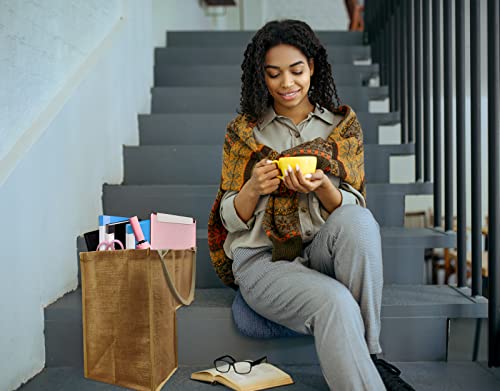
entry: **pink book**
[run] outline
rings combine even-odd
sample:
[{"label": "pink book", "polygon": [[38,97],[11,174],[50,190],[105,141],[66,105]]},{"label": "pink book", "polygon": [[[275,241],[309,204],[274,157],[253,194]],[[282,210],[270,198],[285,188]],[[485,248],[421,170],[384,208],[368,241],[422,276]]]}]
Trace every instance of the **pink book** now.
[{"label": "pink book", "polygon": [[191,217],[179,216],[161,213],[153,213],[151,216],[151,249],[187,249],[196,247],[196,221]]}]

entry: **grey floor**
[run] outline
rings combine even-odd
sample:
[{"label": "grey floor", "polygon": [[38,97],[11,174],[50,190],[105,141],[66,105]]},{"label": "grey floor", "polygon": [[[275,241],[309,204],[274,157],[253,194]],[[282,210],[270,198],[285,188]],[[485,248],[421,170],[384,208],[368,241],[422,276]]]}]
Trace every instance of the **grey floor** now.
[{"label": "grey floor", "polygon": [[[450,390],[457,391],[469,391],[474,390],[491,391],[500,389],[500,373],[495,373],[489,370],[483,363],[461,362],[424,362],[422,363],[395,363],[402,371],[405,379],[417,390],[426,391]],[[81,369],[71,368],[52,368],[46,370],[40,375],[19,389],[25,391],[37,390],[42,391],[79,391],[96,390],[100,391],[123,390],[124,388],[84,379]],[[319,366],[280,366],[291,375],[295,382],[295,384],[282,389],[297,391],[328,391],[328,387],[324,381]],[[180,367],[174,375],[163,388],[163,390],[192,390],[196,391],[226,389],[223,385],[216,388],[212,385],[188,379],[193,371],[204,369],[196,367]]]},{"label": "grey floor", "polygon": [[[485,362],[486,357],[487,323],[483,321],[481,327],[481,336],[478,362],[471,362],[476,321],[467,320],[451,321],[450,328],[449,351],[448,362],[411,362],[393,363],[402,370],[403,377],[419,391],[433,391],[444,390],[449,391],[500,390],[500,368],[488,368]],[[60,391],[73,390],[78,391],[95,390],[100,391],[123,390],[123,388],[84,379],[82,369],[76,368],[49,368],[18,389],[22,391]],[[282,389],[293,391],[328,391],[320,370],[318,366],[279,366],[292,375],[295,383]],[[199,367],[180,367],[162,390],[223,390],[227,388],[220,386],[215,387],[211,385],[190,380],[189,377],[192,372],[203,369]]]}]

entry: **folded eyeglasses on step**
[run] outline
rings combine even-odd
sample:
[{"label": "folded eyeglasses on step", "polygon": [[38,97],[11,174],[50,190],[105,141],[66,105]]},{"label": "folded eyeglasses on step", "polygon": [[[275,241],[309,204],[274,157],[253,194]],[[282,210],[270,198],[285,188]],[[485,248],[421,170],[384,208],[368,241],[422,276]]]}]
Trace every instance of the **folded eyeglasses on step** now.
[{"label": "folded eyeglasses on step", "polygon": [[243,361],[238,361],[229,355],[225,355],[214,360],[214,366],[218,372],[225,373],[229,372],[230,368],[233,367],[234,371],[239,374],[249,374],[251,371],[253,366],[260,364],[267,361],[267,356],[262,357],[254,361],[247,360]]}]

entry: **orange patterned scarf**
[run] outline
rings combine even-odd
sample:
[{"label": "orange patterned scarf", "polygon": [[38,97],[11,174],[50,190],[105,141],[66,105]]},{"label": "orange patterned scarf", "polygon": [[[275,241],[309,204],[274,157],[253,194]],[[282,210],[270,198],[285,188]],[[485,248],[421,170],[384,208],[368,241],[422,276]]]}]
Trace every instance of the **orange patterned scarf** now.
[{"label": "orange patterned scarf", "polygon": [[[344,115],[343,120],[335,127],[326,140],[319,138],[279,153],[266,146],[256,142],[252,131],[257,123],[249,121],[245,115],[239,115],[228,125],[223,148],[223,158],[221,183],[209,217],[208,228],[208,243],[213,266],[224,284],[235,287],[232,269],[232,260],[225,255],[223,245],[228,233],[221,221],[219,207],[225,191],[239,191],[251,176],[254,165],[259,161],[265,158],[272,160],[285,156],[316,155],[318,159],[317,168],[340,178],[365,195],[364,157],[362,131],[354,112],[349,106],[342,106],[334,113]],[[300,233],[300,223],[298,211],[298,193],[287,189],[282,182],[280,187],[270,195],[263,223],[263,228],[273,244],[273,260],[283,259],[292,260],[301,255],[303,242]]]}]

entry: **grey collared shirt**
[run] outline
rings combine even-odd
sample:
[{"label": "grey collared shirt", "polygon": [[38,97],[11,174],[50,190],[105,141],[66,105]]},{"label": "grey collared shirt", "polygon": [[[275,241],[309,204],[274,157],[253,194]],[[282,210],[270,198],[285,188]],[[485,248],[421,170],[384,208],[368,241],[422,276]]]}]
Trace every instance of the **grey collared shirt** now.
[{"label": "grey collared shirt", "polygon": [[[286,150],[319,137],[326,139],[343,117],[332,113],[326,109],[315,107],[314,111],[308,114],[307,118],[295,125],[290,118],[276,114],[271,106],[253,130],[254,137],[258,143],[266,145],[279,152]],[[272,243],[262,228],[262,223],[269,195],[261,196],[252,217],[248,222],[244,222],[237,213],[233,203],[238,191],[228,191],[223,196],[220,207],[220,214],[223,224],[229,233],[224,244],[224,249],[228,257],[233,259],[233,249],[240,247],[272,247]],[[299,194],[299,217],[303,242],[310,242],[314,236],[325,222],[329,215],[328,211],[324,208],[315,193]],[[362,195],[350,185],[341,181],[338,177],[328,174],[329,178],[342,194],[342,205],[351,204],[357,204],[365,206],[365,201]]]}]

